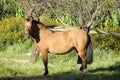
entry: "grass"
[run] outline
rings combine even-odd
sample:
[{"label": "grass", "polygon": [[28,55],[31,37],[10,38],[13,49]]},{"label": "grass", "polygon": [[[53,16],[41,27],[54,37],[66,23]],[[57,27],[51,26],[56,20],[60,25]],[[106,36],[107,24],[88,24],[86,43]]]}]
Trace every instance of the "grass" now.
[{"label": "grass", "polygon": [[49,67],[48,65],[49,71],[49,75],[47,76],[42,76],[44,70],[41,58],[40,56],[38,60],[36,63],[27,62],[16,62],[13,60],[9,60],[9,59],[9,58],[13,58],[23,60],[27,60],[30,58],[26,55],[24,55],[28,52],[32,52],[31,51],[30,49],[25,49],[25,46],[23,45],[16,45],[9,47],[7,50],[0,52],[0,58],[7,58],[8,60],[5,60],[0,59],[0,80],[120,80],[120,55],[113,54],[115,53],[119,53],[119,51],[109,50],[104,50],[94,49],[94,62],[90,65],[88,65],[88,72],[83,74],[80,74],[76,73],[76,67],[77,55],[73,50],[71,53],[63,55],[57,55],[49,54]]}]

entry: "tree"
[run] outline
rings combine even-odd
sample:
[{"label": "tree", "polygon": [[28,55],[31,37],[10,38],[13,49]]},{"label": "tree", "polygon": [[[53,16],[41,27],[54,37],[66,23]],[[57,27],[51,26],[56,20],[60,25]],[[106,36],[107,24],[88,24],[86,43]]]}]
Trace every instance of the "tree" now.
[{"label": "tree", "polygon": [[[77,26],[78,26],[82,29],[86,30],[88,33],[90,29],[94,29],[94,28],[98,27],[98,26],[101,22],[105,21],[106,17],[106,16],[110,15],[113,11],[120,8],[120,0],[26,0],[22,1],[24,0],[19,0],[22,4],[25,10],[27,18],[28,16],[32,16],[35,20],[39,20],[39,16],[46,10],[54,14],[54,16],[56,16],[58,20],[66,26],[74,26],[72,25],[72,21],[70,21],[70,19],[74,19],[75,22],[76,20]],[[37,51],[32,51],[35,52]]]}]

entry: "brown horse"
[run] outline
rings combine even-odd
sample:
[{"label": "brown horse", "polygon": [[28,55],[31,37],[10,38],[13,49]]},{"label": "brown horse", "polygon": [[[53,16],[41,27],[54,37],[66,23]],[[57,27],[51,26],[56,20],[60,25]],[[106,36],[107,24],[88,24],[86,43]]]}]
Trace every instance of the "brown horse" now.
[{"label": "brown horse", "polygon": [[[37,50],[42,53],[41,54],[41,55],[43,62],[45,70],[44,75],[47,75],[48,73],[48,54],[49,52],[55,54],[63,54],[68,52],[72,50],[73,49],[75,49],[78,53],[78,64],[81,59],[82,63],[82,64],[79,70],[82,72],[87,68],[87,64],[85,51],[89,53],[92,48],[88,48],[92,46],[89,46],[91,42],[90,37],[87,33],[86,31],[79,29],[76,28],[71,30],[67,30],[62,32],[56,32],[52,31],[44,26],[41,22],[36,21],[30,18],[26,18],[28,19],[25,19],[25,29],[26,37],[29,38],[30,38],[30,35],[34,41],[36,45]],[[91,49],[88,52],[87,48]]]}]

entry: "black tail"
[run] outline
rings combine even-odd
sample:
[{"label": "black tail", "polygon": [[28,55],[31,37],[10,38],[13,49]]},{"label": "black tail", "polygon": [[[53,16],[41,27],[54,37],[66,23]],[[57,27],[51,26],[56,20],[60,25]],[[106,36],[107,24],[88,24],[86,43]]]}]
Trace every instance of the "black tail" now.
[{"label": "black tail", "polygon": [[93,61],[93,49],[91,39],[90,35],[88,33],[88,42],[86,48],[86,62],[87,64],[91,64]]}]

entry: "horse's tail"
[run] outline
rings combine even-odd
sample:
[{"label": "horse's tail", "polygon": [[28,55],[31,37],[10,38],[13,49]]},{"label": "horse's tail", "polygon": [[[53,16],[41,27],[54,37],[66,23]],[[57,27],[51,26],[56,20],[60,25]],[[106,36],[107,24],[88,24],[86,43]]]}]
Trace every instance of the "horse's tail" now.
[{"label": "horse's tail", "polygon": [[93,61],[93,49],[91,39],[90,35],[88,33],[87,37],[88,37],[87,41],[86,52],[86,62],[87,64],[91,64]]}]

